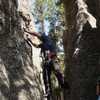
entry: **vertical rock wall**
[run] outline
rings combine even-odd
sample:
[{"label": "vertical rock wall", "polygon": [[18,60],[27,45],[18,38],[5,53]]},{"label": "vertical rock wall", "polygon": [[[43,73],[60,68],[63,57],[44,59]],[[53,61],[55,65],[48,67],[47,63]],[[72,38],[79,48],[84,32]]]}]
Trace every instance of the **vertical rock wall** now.
[{"label": "vertical rock wall", "polygon": [[67,28],[63,35],[64,51],[65,49],[66,59],[66,65],[67,65],[65,73],[66,77],[67,81],[68,80],[71,87],[71,91],[70,95],[67,95],[65,92],[65,100],[97,100],[96,91],[95,89],[96,85],[96,81],[98,77],[99,75],[100,77],[100,65],[99,61],[100,57],[100,33],[99,26],[96,26],[96,22],[99,22],[100,18],[99,20],[99,0],[95,1],[96,0],[63,0],[64,2],[65,12],[66,16],[66,22]]},{"label": "vertical rock wall", "polygon": [[[42,85],[40,77],[40,65],[39,50],[36,49],[29,44],[25,39],[25,34],[27,34],[23,32],[22,27],[26,27],[36,31],[33,18],[33,13],[31,7],[31,1],[29,0],[0,0],[0,100],[43,100],[42,95],[42,89],[41,85]],[[30,36],[30,38],[34,40],[35,42],[39,42],[35,38]]]}]

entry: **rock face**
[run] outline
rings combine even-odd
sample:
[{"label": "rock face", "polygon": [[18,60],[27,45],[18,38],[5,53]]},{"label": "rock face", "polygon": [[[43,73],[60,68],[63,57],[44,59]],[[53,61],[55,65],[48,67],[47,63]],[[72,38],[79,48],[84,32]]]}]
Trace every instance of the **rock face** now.
[{"label": "rock face", "polygon": [[[42,84],[40,76],[40,69],[41,71],[40,65],[39,50],[35,49],[32,45],[27,42],[25,38],[25,34],[22,29],[23,26],[36,31],[34,24],[33,15],[33,13],[31,7],[31,1],[29,0],[0,0],[0,100],[43,100],[42,96]],[[34,40],[35,42],[39,42],[35,38],[30,36],[30,38]]]},{"label": "rock face", "polygon": [[[100,32],[99,28],[100,24],[100,2],[99,0],[62,0],[64,1],[66,24],[67,28],[63,35],[64,51],[65,49],[66,59],[66,64],[67,66],[65,71],[66,79],[67,79],[69,83],[71,88],[71,92],[68,96],[65,92],[65,100],[97,100],[96,91],[96,84],[97,79],[100,75]],[[98,23],[96,26],[96,22]]]}]

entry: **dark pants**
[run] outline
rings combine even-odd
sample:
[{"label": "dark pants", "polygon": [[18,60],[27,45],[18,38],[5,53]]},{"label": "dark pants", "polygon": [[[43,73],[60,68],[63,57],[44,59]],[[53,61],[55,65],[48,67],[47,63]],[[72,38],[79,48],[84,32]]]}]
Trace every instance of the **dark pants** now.
[{"label": "dark pants", "polygon": [[[57,58],[52,58],[51,62],[48,64],[44,64],[43,70],[43,74],[44,82],[46,90],[47,90],[47,85],[48,83],[49,81],[50,90],[51,88],[51,81],[50,79],[51,75],[52,70],[53,71],[58,80],[58,81],[60,84],[62,88],[64,88],[66,84],[65,81],[64,75],[62,74],[60,70],[60,66],[58,61]],[[46,73],[48,73],[48,81],[47,83],[47,77]]]}]

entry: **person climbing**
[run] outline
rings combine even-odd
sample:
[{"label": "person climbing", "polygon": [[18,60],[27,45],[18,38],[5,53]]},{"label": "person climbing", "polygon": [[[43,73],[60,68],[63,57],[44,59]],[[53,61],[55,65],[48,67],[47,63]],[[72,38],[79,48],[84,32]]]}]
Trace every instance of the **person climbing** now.
[{"label": "person climbing", "polygon": [[[48,51],[49,49],[51,57],[51,62],[49,64],[50,66],[48,68],[49,79],[49,83],[51,86],[50,75],[51,77],[51,73],[53,70],[56,77],[57,77],[58,81],[63,89],[66,90],[67,94],[68,93],[70,92],[70,88],[69,84],[65,81],[65,77],[64,76],[61,72],[60,70],[60,66],[58,62],[58,60],[56,54],[53,54],[53,44],[51,38],[44,33],[45,34],[40,35],[39,33],[35,32],[28,31],[28,30],[24,28],[24,31],[30,34],[31,35],[36,36],[40,41],[41,39],[42,43],[38,44],[33,43],[28,37],[28,39],[34,47],[39,48],[41,48],[41,52],[43,52],[44,58],[46,56],[45,53],[45,51]],[[46,80],[45,77],[46,79],[45,72],[43,72],[44,84],[45,85],[46,85],[45,80]]]}]

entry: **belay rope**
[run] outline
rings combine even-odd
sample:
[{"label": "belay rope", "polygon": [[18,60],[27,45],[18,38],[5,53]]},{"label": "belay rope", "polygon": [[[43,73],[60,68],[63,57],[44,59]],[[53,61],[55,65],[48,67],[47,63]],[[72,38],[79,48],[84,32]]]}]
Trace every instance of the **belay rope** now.
[{"label": "belay rope", "polygon": [[98,95],[98,100],[100,100],[100,75],[97,79],[97,83],[96,90],[96,95]]}]

